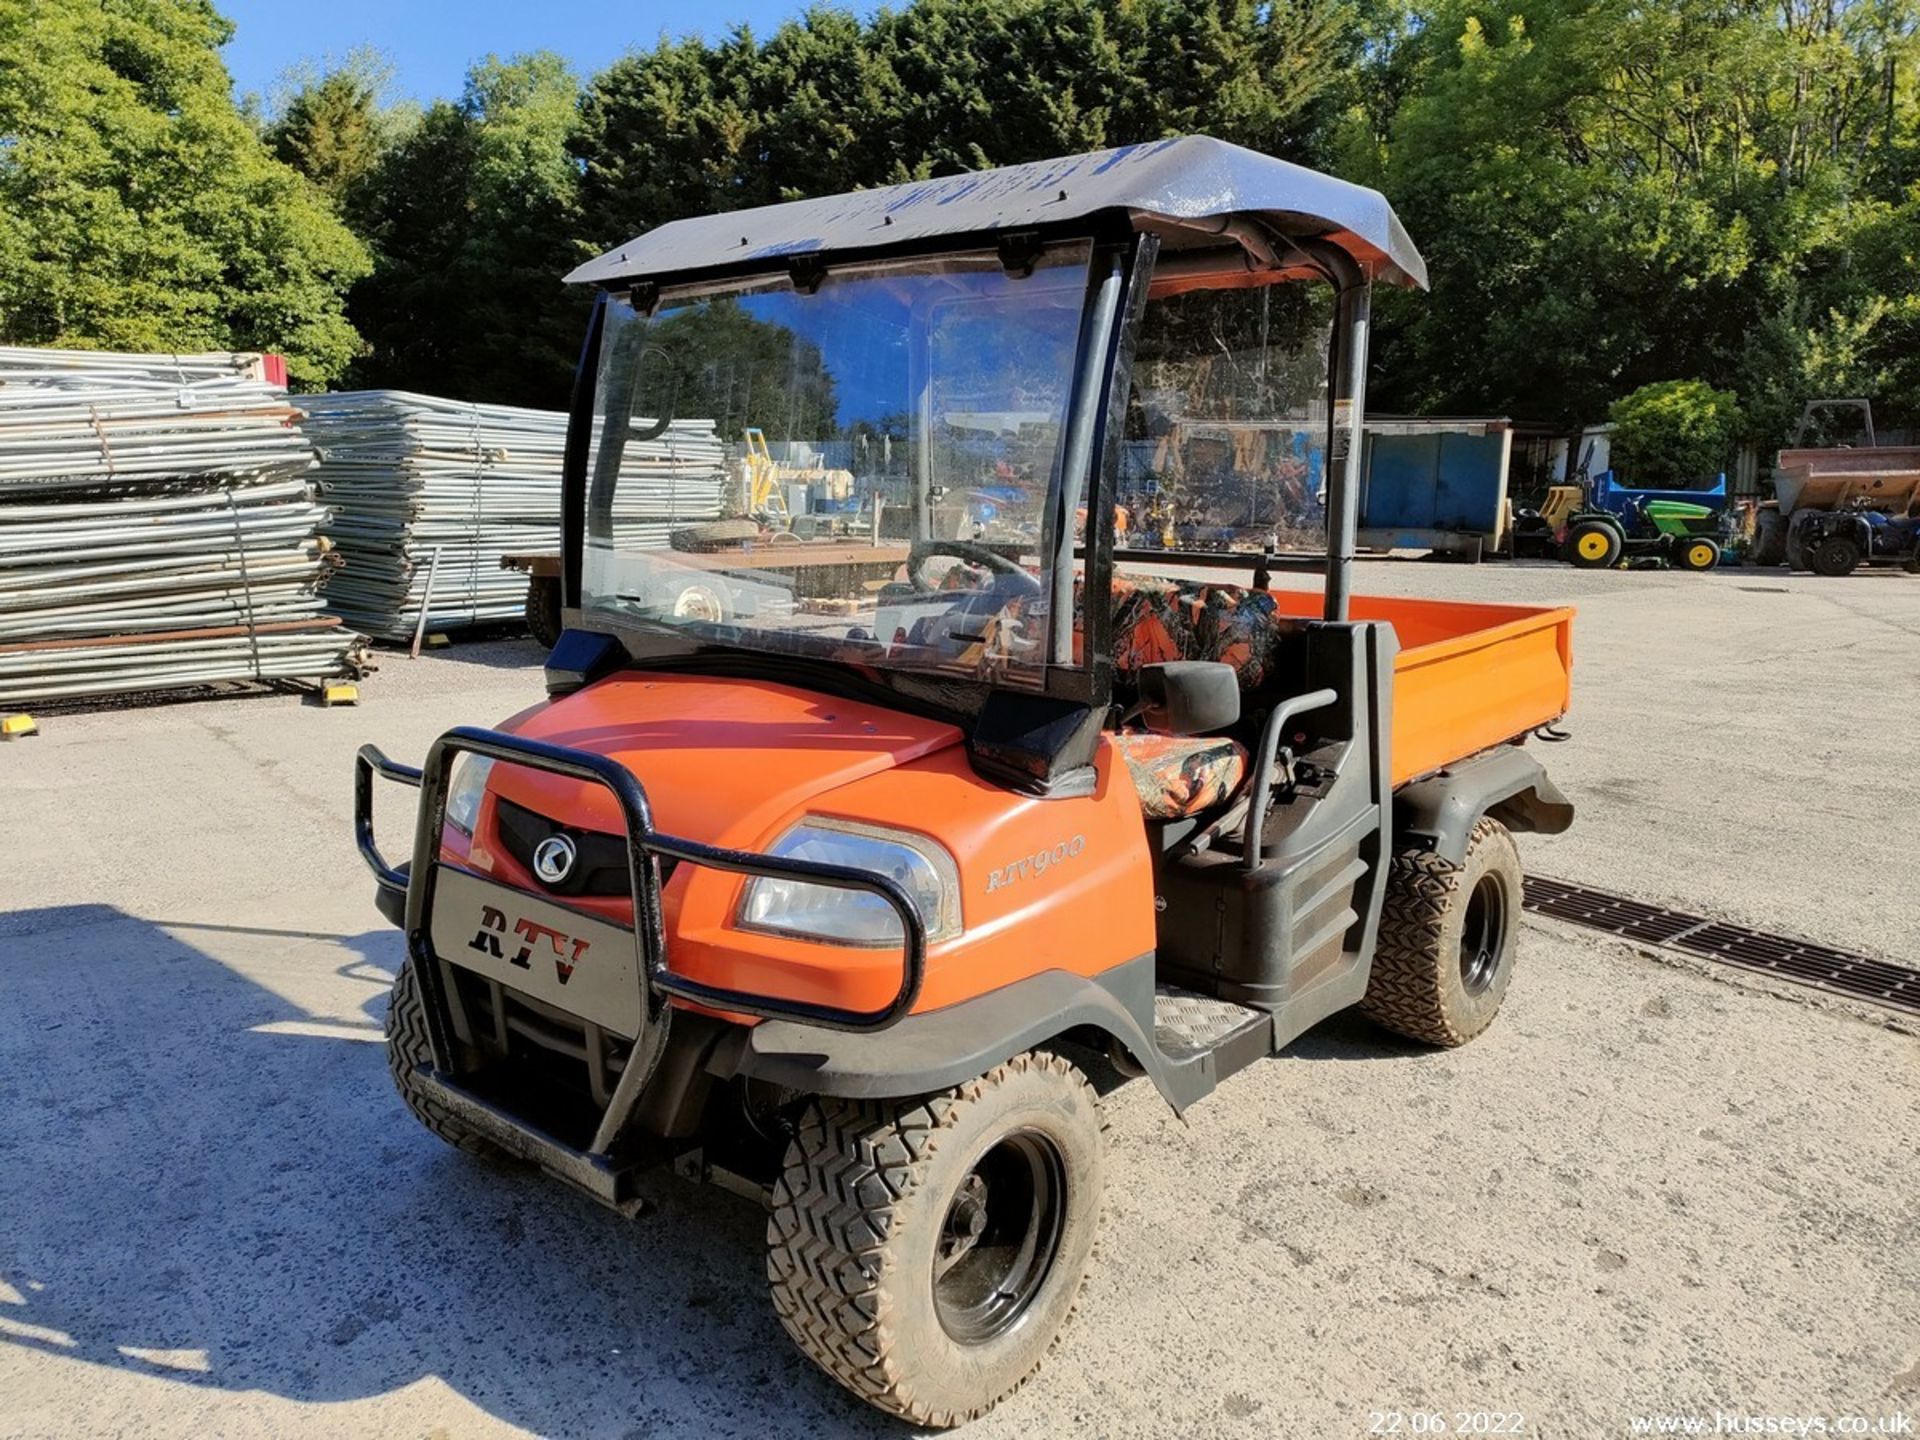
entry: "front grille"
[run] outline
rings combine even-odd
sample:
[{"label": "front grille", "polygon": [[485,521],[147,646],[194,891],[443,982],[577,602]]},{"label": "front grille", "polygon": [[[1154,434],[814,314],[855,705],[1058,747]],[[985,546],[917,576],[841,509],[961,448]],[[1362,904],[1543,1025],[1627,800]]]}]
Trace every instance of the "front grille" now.
[{"label": "front grille", "polygon": [[[483,1070],[515,1072],[521,1083],[502,1084],[502,1096],[516,1113],[536,1099],[547,1112],[539,1120],[551,1133],[590,1133],[625,1068],[632,1043],[516,990],[456,965],[444,968],[454,979],[454,999],[472,1042],[493,1059]],[[536,1076],[546,1084],[525,1085],[530,1076]],[[475,1087],[485,1093],[490,1087],[483,1080]]]},{"label": "front grille", "polygon": [[[495,822],[502,847],[548,893],[565,896],[627,897],[631,894],[625,837],[567,826],[502,798],[496,799]],[[554,834],[566,834],[575,844],[578,856],[573,869],[564,881],[550,886],[534,872],[533,853],[540,843]],[[671,872],[672,860],[662,862],[662,880]]]}]

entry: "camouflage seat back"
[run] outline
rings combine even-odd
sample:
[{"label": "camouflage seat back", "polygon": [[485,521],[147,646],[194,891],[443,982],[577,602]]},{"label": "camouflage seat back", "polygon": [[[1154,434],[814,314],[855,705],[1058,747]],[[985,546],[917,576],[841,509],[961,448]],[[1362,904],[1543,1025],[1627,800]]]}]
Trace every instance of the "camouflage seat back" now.
[{"label": "camouflage seat back", "polygon": [[[1115,575],[1112,582],[1112,661],[1118,680],[1131,685],[1143,666],[1175,660],[1213,660],[1233,666],[1243,691],[1259,690],[1272,675],[1274,657],[1282,638],[1301,623],[1280,613],[1271,593],[1237,585],[1159,577]],[[965,659],[991,674],[1001,667],[1010,653],[1036,653],[1041,636],[1033,618],[1038,596],[1024,595],[1009,600],[983,627],[982,643]],[[1076,584],[1074,640],[1075,662],[1082,662],[1085,632],[1083,587]]]},{"label": "camouflage seat back", "polygon": [[1117,674],[1130,681],[1143,666],[1174,660],[1218,661],[1234,667],[1243,690],[1258,690],[1270,676],[1279,642],[1298,623],[1280,614],[1271,593],[1261,590],[1215,582],[1115,575],[1113,582],[1113,661]]}]

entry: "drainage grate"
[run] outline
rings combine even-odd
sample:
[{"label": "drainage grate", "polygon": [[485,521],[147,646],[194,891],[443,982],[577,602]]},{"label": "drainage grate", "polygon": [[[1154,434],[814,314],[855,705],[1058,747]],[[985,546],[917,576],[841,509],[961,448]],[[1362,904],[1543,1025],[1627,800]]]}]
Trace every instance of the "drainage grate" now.
[{"label": "drainage grate", "polygon": [[1550,878],[1530,875],[1526,878],[1525,907],[1540,914],[1640,942],[1662,946],[1909,1013],[1920,1014],[1920,971],[1883,962],[1858,953],[1751,929]]}]

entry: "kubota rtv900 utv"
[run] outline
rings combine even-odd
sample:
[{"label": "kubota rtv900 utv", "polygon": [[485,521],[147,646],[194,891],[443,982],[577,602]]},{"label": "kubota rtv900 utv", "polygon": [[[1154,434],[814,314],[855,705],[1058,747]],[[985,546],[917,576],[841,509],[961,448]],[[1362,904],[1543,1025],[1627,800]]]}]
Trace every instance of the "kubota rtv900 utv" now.
[{"label": "kubota rtv900 utv", "polygon": [[[1570,612],[1353,596],[1350,590],[1371,282],[1422,284],[1424,263],[1380,195],[1210,139],[1190,138],[663,225],[574,273],[599,290],[575,399],[564,512],[564,632],[546,664],[547,699],[493,729],[449,730],[416,770],[362,750],[355,821],[383,911],[407,936],[388,1021],[392,1070],[408,1107],[453,1145],[530,1162],[620,1210],[636,1207],[638,1176],[655,1164],[765,1196],[772,1304],[807,1357],[864,1400],[922,1424],[960,1423],[1022,1383],[1054,1342],[1084,1277],[1106,1178],[1095,1085],[1142,1076],[1178,1109],[1347,1006],[1434,1046],[1465,1043],[1492,1021],[1513,975],[1523,881],[1510,831],[1565,829],[1572,810],[1520,743],[1568,703]],[[678,567],[728,564],[670,548],[674,507],[716,481],[692,460],[748,432],[812,447],[892,520],[895,578],[874,582],[871,554],[837,595],[759,558],[699,607],[671,604]],[[1182,457],[1182,504],[1248,515],[1245,488],[1288,478],[1290,536],[1324,524],[1325,554],[1161,553],[1116,547],[1113,496],[1176,443],[1216,448]],[[376,775],[421,788],[411,864],[389,865],[372,831]],[[1287,568],[1323,574],[1319,591],[1270,585]]]}]

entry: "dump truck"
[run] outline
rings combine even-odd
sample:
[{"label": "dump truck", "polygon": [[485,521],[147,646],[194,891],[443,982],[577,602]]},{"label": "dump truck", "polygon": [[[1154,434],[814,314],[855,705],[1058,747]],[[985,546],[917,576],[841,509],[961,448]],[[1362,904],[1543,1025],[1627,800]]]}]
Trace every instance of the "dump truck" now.
[{"label": "dump truck", "polygon": [[[1459,1046],[1488,1031],[1516,974],[1524,883],[1514,834],[1565,830],[1573,809],[1524,742],[1569,705],[1572,613],[1567,609],[1355,596],[1352,581],[1372,285],[1424,285],[1421,255],[1378,193],[1205,137],[1193,137],[666,224],[573,272],[595,294],[566,466],[561,635],[545,664],[545,699],[491,728],[453,727],[412,767],[365,745],[356,760],[355,837],[405,949],[386,1024],[399,1097],[428,1130],[465,1152],[528,1164],[627,1215],[675,1176],[743,1191],[764,1205],[771,1307],[801,1353],[858,1398],[913,1423],[946,1427],[979,1415],[1023,1382],[1060,1338],[1092,1257],[1105,1185],[1128,1182],[1102,1145],[1101,1094],[1136,1079],[1181,1113],[1332,1015],[1355,1008],[1416,1046]],[[841,611],[715,615],[664,600],[691,557],[638,544],[613,522],[622,446],[653,423],[698,415],[729,437],[777,412],[820,440],[891,426],[913,474],[908,553],[898,574]],[[1115,544],[1117,459],[1151,392],[1197,396],[1228,332],[1265,364],[1235,365],[1234,408],[1314,426],[1329,484],[1322,554],[1189,554]],[[933,533],[940,497],[988,484],[997,496],[995,545]],[[409,860],[388,860],[375,828],[381,781],[418,790]],[[1274,587],[1271,572],[1317,577],[1316,588]],[[1020,427],[981,427],[970,416],[1015,412]]]},{"label": "dump truck", "polygon": [[[1751,558],[1756,565],[1779,565],[1833,577],[1848,575],[1863,564],[1899,565],[1920,574],[1920,447],[1878,445],[1870,402],[1864,399],[1811,401],[1805,408],[1791,447],[1778,452],[1773,477],[1775,498],[1757,507]],[[1812,447],[1804,445],[1828,413],[1858,415],[1857,436],[1864,444]]]}]

